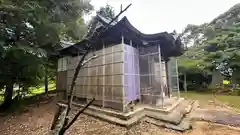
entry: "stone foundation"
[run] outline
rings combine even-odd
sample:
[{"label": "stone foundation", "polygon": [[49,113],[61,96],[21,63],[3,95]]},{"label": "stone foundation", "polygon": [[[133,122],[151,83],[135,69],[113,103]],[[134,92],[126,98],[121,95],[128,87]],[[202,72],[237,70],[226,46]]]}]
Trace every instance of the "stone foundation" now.
[{"label": "stone foundation", "polygon": [[[166,106],[166,108],[161,108],[156,106],[154,107],[147,105],[138,105],[134,107],[133,111],[126,113],[119,112],[112,110],[95,106],[91,106],[84,111],[85,114],[95,117],[108,122],[126,127],[129,127],[141,121],[145,121],[156,125],[161,125],[165,127],[171,126],[173,129],[176,128],[176,130],[183,129],[189,129],[186,127],[191,127],[190,123],[186,122],[182,122],[188,112],[189,104],[182,98],[181,98],[176,101],[170,105]],[[73,103],[74,106],[79,108],[80,107],[81,108],[85,105],[77,103]]]}]

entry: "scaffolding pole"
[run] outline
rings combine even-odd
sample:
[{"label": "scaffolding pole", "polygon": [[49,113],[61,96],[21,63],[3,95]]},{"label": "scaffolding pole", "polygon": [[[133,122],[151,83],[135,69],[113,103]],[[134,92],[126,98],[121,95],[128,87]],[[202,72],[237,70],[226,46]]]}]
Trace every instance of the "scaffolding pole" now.
[{"label": "scaffolding pole", "polygon": [[[125,67],[124,69],[125,59],[125,55],[128,55],[124,52],[126,51],[125,48],[124,40],[124,36],[122,35],[121,39],[121,43],[123,51],[123,55],[122,58],[124,62],[124,64],[122,64],[122,69],[124,74],[125,72]],[[126,100],[126,96],[125,98],[126,94],[125,93],[126,87],[129,87],[124,85],[126,84],[123,85],[122,94],[122,99],[123,97],[122,102],[122,111],[125,112],[126,112],[126,108],[125,110],[126,106],[125,107]],[[125,80],[125,75],[123,75],[122,77],[122,81],[124,84]]]},{"label": "scaffolding pole", "polygon": [[[103,63],[102,70],[102,74],[105,75],[105,63],[106,59],[105,61],[106,57],[105,52],[105,45],[103,42],[102,57],[103,55],[102,60],[102,65]],[[102,90],[102,106],[104,109],[105,105],[105,87],[106,89],[105,84],[105,76],[103,78],[103,82],[102,87],[103,85]]]},{"label": "scaffolding pole", "polygon": [[158,49],[159,59],[159,63],[160,73],[159,71],[160,79],[160,84],[161,96],[162,100],[161,98],[162,102],[162,109],[164,106],[164,96],[163,91],[164,93],[162,85],[162,72],[161,74],[162,70],[161,59],[161,52],[160,45],[158,45]]},{"label": "scaffolding pole", "polygon": [[[168,81],[169,85],[170,97],[172,97],[172,93],[173,95],[172,91],[173,92],[172,88],[173,90],[172,83],[172,74],[171,76],[172,72],[171,74],[172,70],[170,69],[171,67],[171,61],[170,59],[167,63],[168,67],[167,65],[168,71],[168,79],[169,83]],[[170,64],[170,65],[169,66],[169,64]]]},{"label": "scaffolding pole", "polygon": [[177,83],[177,92],[178,96],[177,94],[178,98],[180,98],[180,94],[179,85],[179,80],[178,76],[179,78],[178,71],[178,61],[177,58],[175,63],[176,63],[175,67],[176,65],[176,75],[177,79],[176,77]]}]

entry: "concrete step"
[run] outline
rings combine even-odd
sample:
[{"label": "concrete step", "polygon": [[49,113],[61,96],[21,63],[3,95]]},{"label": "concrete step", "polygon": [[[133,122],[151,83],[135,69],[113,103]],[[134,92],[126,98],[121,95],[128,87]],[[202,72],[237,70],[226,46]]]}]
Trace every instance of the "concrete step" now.
[{"label": "concrete step", "polygon": [[170,129],[171,129],[182,132],[186,131],[190,129],[192,129],[192,125],[191,125],[190,121],[183,120],[178,124],[177,125],[161,121],[162,120],[158,120],[150,118],[145,118],[144,121],[158,126],[163,127]]},{"label": "concrete step", "polygon": [[130,118],[128,120],[124,120],[120,118],[112,116],[102,113],[97,113],[94,111],[88,109],[88,110],[85,111],[85,113],[91,116],[101,119],[110,123],[115,124],[126,127],[129,127],[137,123],[144,118],[145,114],[144,111],[140,112],[136,115],[134,115]]},{"label": "concrete step", "polygon": [[[144,105],[140,105],[133,108],[136,108],[132,111],[127,113],[119,112],[112,110],[95,106],[92,105],[87,108],[86,110],[89,110],[96,113],[99,113],[113,117],[120,118],[118,119],[124,120],[128,120],[135,116],[141,114],[141,113],[148,114],[146,113],[150,112],[150,116],[155,116],[162,115],[158,118],[161,119],[173,112],[177,106],[179,106],[184,99],[180,99],[173,104],[167,108],[149,107],[151,106]],[[85,106],[82,104],[77,103],[73,102],[73,105],[81,108]]]},{"label": "concrete step", "polygon": [[[191,117],[189,117],[194,104],[194,102],[191,102],[185,101],[179,105],[170,115],[163,118],[162,116],[159,120],[159,116],[158,118],[148,117],[145,118],[144,121],[158,126],[164,127],[170,129],[171,129],[182,132],[192,129]],[[180,113],[175,113],[177,112],[182,112]]]},{"label": "concrete step", "polygon": [[[140,107],[131,112],[127,113],[124,113],[111,110],[107,109],[94,106],[89,106],[84,113],[88,114],[88,112],[91,112],[91,114],[99,113],[100,114],[112,117],[115,117],[121,120],[125,120],[126,121],[137,115],[142,115],[140,114],[144,113],[144,108],[142,107]],[[74,106],[82,108],[85,105],[74,103],[73,104]]]},{"label": "concrete step", "polygon": [[154,119],[163,121],[169,123],[174,124],[176,125],[180,123],[184,117],[188,112],[188,107],[189,103],[185,101],[181,103],[176,107],[176,108],[172,110],[173,111],[167,114],[160,113],[152,111],[147,111],[146,114],[149,118],[153,118]]}]

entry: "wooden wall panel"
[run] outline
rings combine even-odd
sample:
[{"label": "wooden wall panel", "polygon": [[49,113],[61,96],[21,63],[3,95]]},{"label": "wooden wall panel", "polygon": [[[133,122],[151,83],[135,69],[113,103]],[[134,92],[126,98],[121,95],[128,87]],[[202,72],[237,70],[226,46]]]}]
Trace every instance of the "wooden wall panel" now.
[{"label": "wooden wall panel", "polygon": [[73,77],[72,79],[72,77],[68,77],[67,80],[67,86],[70,86],[72,82]]},{"label": "wooden wall panel", "polygon": [[122,52],[117,52],[113,54],[112,55],[112,63],[121,62],[123,62],[123,57],[124,53]]},{"label": "wooden wall panel", "polygon": [[68,79],[69,77],[73,77],[74,76],[74,72],[76,72],[72,69],[73,70],[69,70],[68,69],[67,74]]},{"label": "wooden wall panel", "polygon": [[113,54],[112,53],[110,54],[106,54],[105,57],[105,64],[109,64],[113,63]]},{"label": "wooden wall panel", "polygon": [[[82,98],[86,98],[89,100],[94,97],[96,98],[96,102],[93,104],[98,105],[102,105],[106,103],[106,107],[114,108],[112,105],[118,104],[118,107],[114,106],[119,109],[117,110],[122,110],[123,108],[123,98],[124,100],[123,93],[123,74],[124,76],[123,70],[123,66],[124,62],[123,58],[124,54],[123,49],[123,45],[118,45],[110,47],[94,52],[98,57],[90,62],[85,67],[80,70],[77,81],[76,82],[76,96]],[[72,78],[73,76],[74,70],[72,69],[76,68],[76,64],[82,56],[78,56],[80,57],[76,57],[72,58],[69,62],[68,69],[68,78]],[[92,57],[92,53],[87,56],[87,58]]]},{"label": "wooden wall panel", "polygon": [[100,65],[96,68],[98,68],[97,71],[97,75],[100,76],[104,75],[104,71],[103,71],[105,67],[101,65]]},{"label": "wooden wall panel", "polygon": [[97,76],[97,71],[98,73],[97,69],[99,68],[95,67],[90,67],[88,68],[89,72],[88,70],[88,76],[93,76],[91,77],[96,76]]},{"label": "wooden wall panel", "polygon": [[77,85],[76,88],[76,92],[75,92],[77,97],[85,98],[86,96],[86,94],[83,88],[82,87],[84,86],[80,85]]},{"label": "wooden wall panel", "polygon": [[114,46],[113,47],[113,52],[116,52],[123,51],[124,47],[123,45],[116,45]]},{"label": "wooden wall panel", "polygon": [[104,48],[105,54],[108,54],[113,52],[113,48],[111,47],[107,47],[109,48]]},{"label": "wooden wall panel", "polygon": [[84,81],[85,79],[85,84],[83,85],[91,86],[92,84],[91,80],[92,82],[92,77],[85,77]]},{"label": "wooden wall panel", "polygon": [[84,78],[82,77],[78,77],[76,83],[76,85],[84,85]]},{"label": "wooden wall panel", "polygon": [[101,86],[103,86],[105,84],[104,80],[105,78],[104,77],[106,76],[99,76],[98,79],[98,84],[96,85]]},{"label": "wooden wall panel", "polygon": [[123,64],[125,63],[121,62],[123,63],[117,63],[113,64],[113,74],[117,75],[122,74],[120,75],[124,74],[123,71]]},{"label": "wooden wall panel", "polygon": [[123,86],[123,76],[121,75],[114,75],[112,81],[113,81],[112,85],[115,86]]},{"label": "wooden wall panel", "polygon": [[105,80],[105,85],[110,85],[111,86],[112,85],[112,81],[113,77],[112,75],[107,75],[109,76],[104,76]]},{"label": "wooden wall panel", "polygon": [[101,86],[97,86],[96,91],[97,89],[97,97],[95,97],[99,100],[102,100],[103,92],[103,88],[105,87]]},{"label": "wooden wall panel", "polygon": [[105,92],[104,96],[105,94],[105,99],[109,101],[110,100],[112,100],[112,86],[105,86]]},{"label": "wooden wall panel", "polygon": [[76,56],[78,57],[74,57],[68,58],[67,67],[68,70],[75,69],[81,57],[82,56]]},{"label": "wooden wall panel", "polygon": [[98,84],[97,83],[98,77],[97,76],[93,76],[92,78],[91,76],[91,81],[90,85],[97,86]]},{"label": "wooden wall panel", "polygon": [[67,71],[59,71],[61,72],[57,72],[56,87],[57,90],[66,90],[67,88]]},{"label": "wooden wall panel", "polygon": [[123,91],[123,86],[119,86],[121,87],[114,87],[112,88],[113,94],[113,99],[114,99],[118,102],[120,103],[123,102],[123,96],[124,98],[123,94],[122,89]]},{"label": "wooden wall panel", "polygon": [[112,74],[113,69],[113,65],[109,64],[104,66],[105,68],[105,75],[112,75],[113,73]]}]

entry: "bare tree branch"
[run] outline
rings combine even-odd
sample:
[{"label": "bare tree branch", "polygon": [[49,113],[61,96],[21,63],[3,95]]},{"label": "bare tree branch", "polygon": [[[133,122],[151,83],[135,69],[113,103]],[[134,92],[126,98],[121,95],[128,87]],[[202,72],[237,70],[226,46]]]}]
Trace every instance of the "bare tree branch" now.
[{"label": "bare tree branch", "polygon": [[70,90],[70,99],[68,99],[68,103],[67,116],[68,116],[71,106],[73,98],[73,95],[74,89],[73,89],[75,85],[77,77],[81,68],[83,67],[83,64],[81,63],[83,63],[86,56],[89,52],[91,48],[91,47],[90,45],[87,49],[87,50],[82,57],[77,66],[75,70],[75,71],[71,85]]},{"label": "bare tree branch", "polygon": [[93,98],[89,103],[80,110],[79,111],[75,116],[69,123],[68,125],[63,128],[62,133],[64,133],[69,127],[70,129],[70,127],[77,119],[80,114],[84,112],[84,110],[88,108],[95,100],[95,98]]},{"label": "bare tree branch", "polygon": [[61,130],[64,128],[64,122],[66,117],[67,111],[67,106],[64,104],[58,104],[60,108],[59,113],[60,114],[55,123],[55,127],[54,128],[50,133],[49,135],[59,135]]}]

